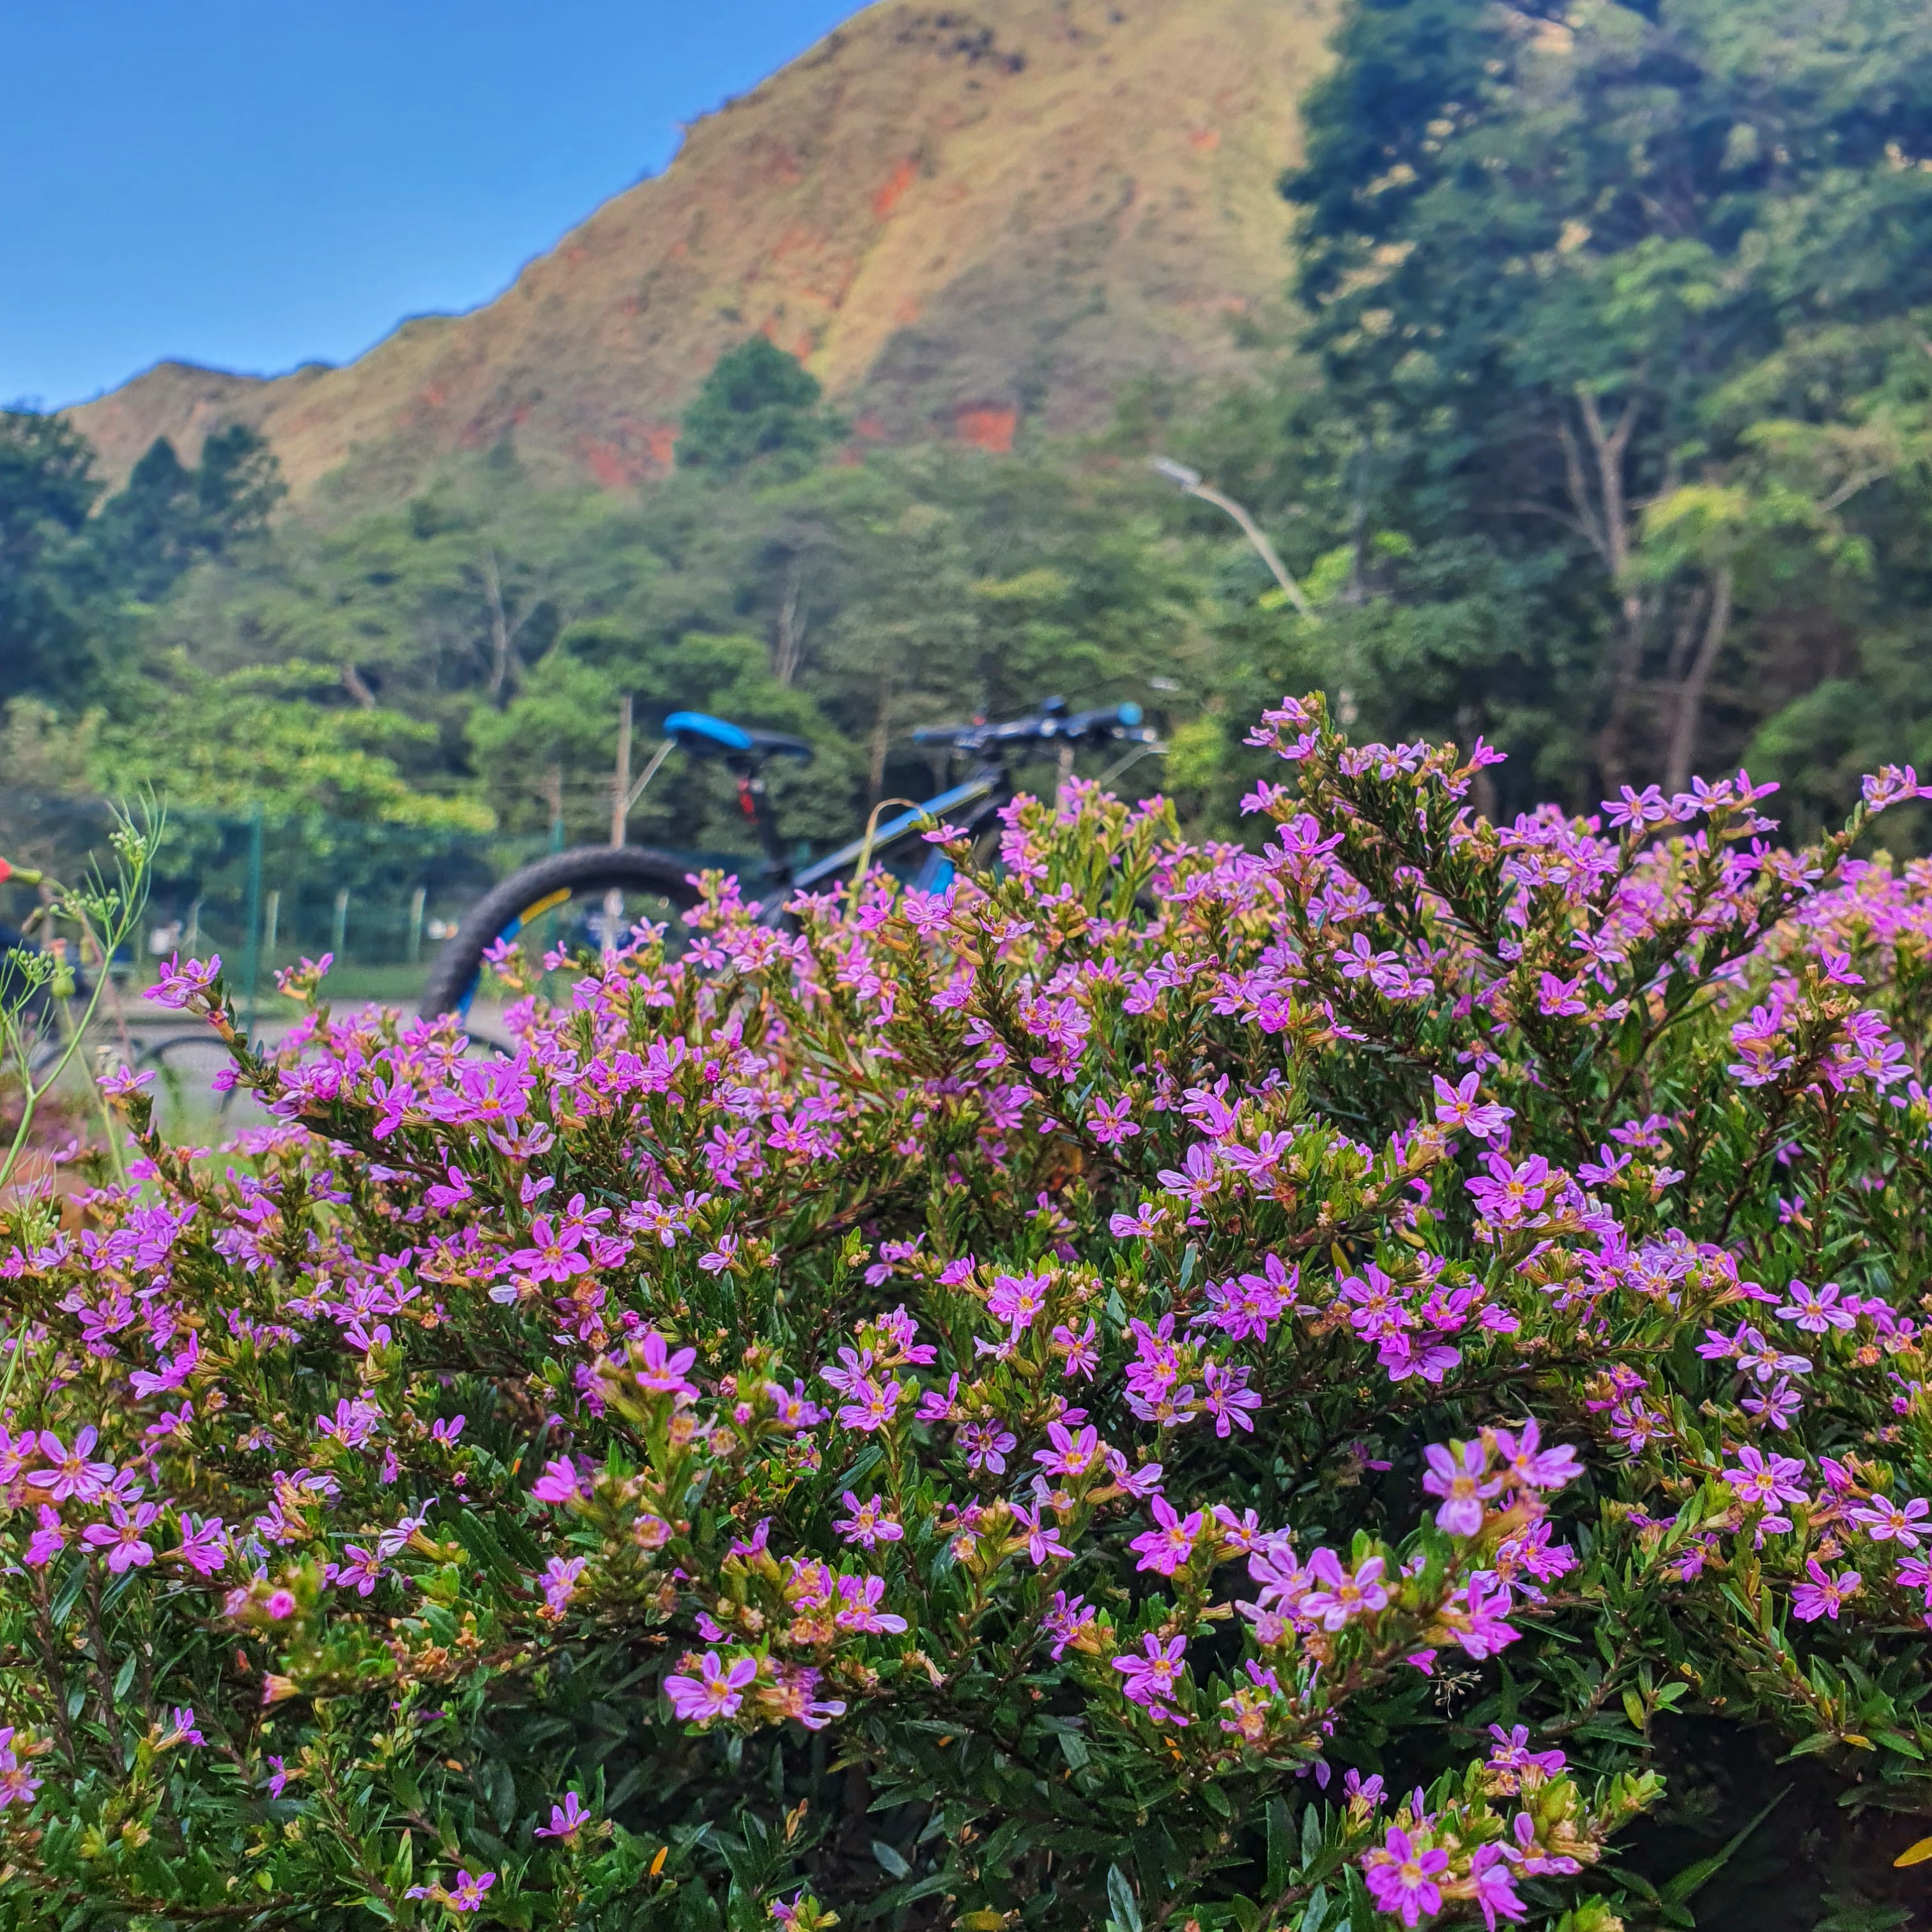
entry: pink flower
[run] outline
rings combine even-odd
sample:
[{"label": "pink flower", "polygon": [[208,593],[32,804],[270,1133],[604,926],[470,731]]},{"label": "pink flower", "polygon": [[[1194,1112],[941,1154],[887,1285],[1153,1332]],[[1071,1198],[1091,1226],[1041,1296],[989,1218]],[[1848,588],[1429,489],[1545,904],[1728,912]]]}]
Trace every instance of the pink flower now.
[{"label": "pink flower", "polygon": [[1057,1526],[1045,1521],[1045,1507],[1033,1511],[1016,1502],[1009,1505],[1022,1537],[1024,1539],[1024,1549],[1029,1561],[1036,1566],[1043,1564],[1051,1558],[1070,1558],[1072,1553],[1060,1539]]},{"label": "pink flower", "polygon": [[1755,1448],[1746,1447],[1738,1452],[1740,1467],[1724,1472],[1724,1480],[1738,1491],[1741,1502],[1772,1506],[1785,1502],[1802,1504],[1808,1502],[1808,1493],[1792,1480],[1804,1474],[1804,1464],[1798,1460],[1774,1454],[1768,1458]]},{"label": "pink flower", "polygon": [[553,1805],[548,1826],[536,1827],[535,1836],[557,1839],[572,1838],[591,1816],[578,1793],[573,1790],[567,1792],[562,1804]]},{"label": "pink flower", "polygon": [[664,1688],[680,1720],[707,1724],[716,1718],[734,1715],[741,1706],[744,1690],[758,1676],[758,1660],[750,1656],[740,1656],[727,1666],[716,1652],[707,1652],[700,1659],[700,1676],[670,1676],[664,1680]]},{"label": "pink flower", "polygon": [[1475,1138],[1485,1140],[1493,1136],[1502,1136],[1506,1131],[1506,1123],[1514,1118],[1514,1110],[1492,1104],[1479,1102],[1476,1098],[1480,1076],[1472,1071],[1453,1088],[1440,1076],[1433,1076],[1436,1119],[1444,1126],[1463,1127]]},{"label": "pink flower", "polygon": [[903,1526],[890,1513],[890,1507],[878,1493],[862,1505],[851,1490],[844,1491],[843,1500],[851,1514],[835,1522],[834,1527],[843,1540],[870,1550],[878,1541],[892,1542],[903,1539]]},{"label": "pink flower", "polygon": [[54,1467],[33,1472],[26,1479],[31,1486],[46,1490],[51,1500],[57,1503],[75,1498],[91,1503],[104,1493],[116,1477],[116,1466],[110,1462],[89,1461],[88,1457],[98,1438],[98,1431],[92,1424],[80,1430],[70,1452],[51,1431],[42,1431],[40,1438],[40,1452]]},{"label": "pink flower", "polygon": [[44,1568],[65,1545],[65,1538],[58,1511],[44,1503],[38,1507],[38,1528],[31,1539],[24,1560],[30,1568]]},{"label": "pink flower", "polygon": [[646,1334],[641,1347],[641,1365],[635,1370],[638,1384],[646,1390],[688,1398],[694,1397],[698,1390],[683,1378],[697,1358],[694,1347],[671,1352],[664,1338],[654,1330]]},{"label": "pink flower", "polygon": [[1319,1586],[1301,1597],[1300,1608],[1331,1632],[1341,1630],[1352,1618],[1384,1609],[1388,1602],[1388,1591],[1380,1580],[1386,1568],[1385,1559],[1378,1556],[1368,1558],[1352,1574],[1344,1570],[1334,1550],[1324,1547],[1316,1550],[1304,1567],[1304,1574]]},{"label": "pink flower", "polygon": [[214,955],[205,961],[190,958],[184,964],[178,951],[170,957],[154,985],[146,990],[144,997],[158,1005],[177,1010],[186,1007],[192,998],[212,986],[220,971],[220,956]]},{"label": "pink flower", "polygon": [[1449,1854],[1441,1848],[1422,1849],[1399,1826],[1390,1826],[1383,1845],[1369,1852],[1360,1864],[1374,1904],[1378,1911],[1400,1916],[1405,1927],[1414,1928],[1423,1916],[1435,1915],[1442,1909],[1442,1895],[1436,1881],[1448,1870]]},{"label": "pink flower", "polygon": [[1042,1628],[1052,1640],[1050,1654],[1054,1661],[1060,1660],[1067,1647],[1097,1628],[1094,1614],[1083,1598],[1076,1595],[1070,1598],[1064,1590],[1056,1590],[1052,1606],[1041,1619]]},{"label": "pink flower", "polygon": [[1499,1429],[1492,1432],[1496,1452],[1503,1463],[1504,1479],[1525,1488],[1542,1490],[1561,1488],[1583,1474],[1574,1448],[1562,1444],[1546,1450],[1540,1449],[1540,1426],[1533,1418],[1525,1422],[1520,1433]]},{"label": "pink flower", "polygon": [[1824,1617],[1835,1622],[1843,1604],[1862,1587],[1859,1573],[1848,1569],[1840,1573],[1834,1580],[1815,1558],[1807,1560],[1808,1581],[1796,1585],[1792,1594],[1792,1612],[1799,1621],[1810,1622]]},{"label": "pink flower", "polygon": [[903,1634],[908,1627],[905,1618],[878,1610],[885,1590],[885,1578],[874,1574],[862,1579],[842,1575],[836,1580],[839,1608],[835,1612],[835,1622],[839,1628],[874,1634]]},{"label": "pink flower", "polygon": [[1470,1876],[1475,1887],[1474,1900],[1483,1912],[1486,1932],[1495,1932],[1499,1918],[1517,1922],[1527,1916],[1527,1906],[1514,1890],[1505,1847],[1490,1844],[1479,1846],[1471,1857]]},{"label": "pink flower", "polygon": [[1539,1754],[1528,1750],[1528,1727],[1516,1724],[1506,1734],[1499,1724],[1491,1724],[1489,1728],[1493,1742],[1487,1762],[1492,1771],[1501,1774],[1498,1780],[1505,1794],[1517,1792],[1527,1778],[1539,1781],[1556,1777],[1564,1768],[1566,1756],[1561,1750]]},{"label": "pink flower", "polygon": [[986,1304],[988,1312],[1007,1325],[1015,1336],[1025,1330],[1044,1309],[1051,1278],[1048,1275],[1030,1274],[1017,1276],[1004,1274],[998,1276]]},{"label": "pink flower", "polygon": [[470,1912],[480,1910],[484,1895],[496,1882],[496,1875],[490,1871],[473,1876],[466,1870],[459,1869],[457,1885],[448,1892],[446,1901],[451,1910],[458,1912]]},{"label": "pink flower", "polygon": [[1090,1318],[1078,1333],[1065,1324],[1057,1324],[1051,1333],[1050,1340],[1054,1352],[1064,1356],[1063,1380],[1078,1375],[1084,1380],[1092,1380],[1098,1365],[1096,1324]]},{"label": "pink flower", "polygon": [[173,1558],[205,1576],[217,1574],[228,1560],[228,1538],[221,1520],[218,1517],[203,1521],[191,1514],[184,1514],[182,1518],[182,1541],[179,1548],[173,1552]]},{"label": "pink flower", "polygon": [[536,1500],[548,1504],[562,1504],[582,1500],[584,1492],[574,1466],[566,1459],[553,1459],[547,1462],[544,1473],[532,1486],[531,1493]]},{"label": "pink flower", "polygon": [[1155,1496],[1150,1508],[1156,1526],[1133,1540],[1130,1546],[1141,1555],[1137,1569],[1170,1576],[1188,1562],[1205,1520],[1203,1512],[1196,1510],[1182,1518],[1162,1496]]},{"label": "pink flower", "polygon": [[109,1502],[111,1524],[91,1524],[82,1532],[82,1540],[88,1546],[108,1550],[107,1567],[116,1574],[122,1574],[131,1567],[146,1567],[152,1563],[154,1552],[152,1546],[142,1538],[142,1532],[158,1519],[161,1513],[156,1505],[142,1502],[130,1513],[116,1498]]},{"label": "pink flower", "polygon": [[1484,1501],[1499,1493],[1503,1486],[1501,1479],[1486,1479],[1489,1456],[1479,1440],[1448,1447],[1430,1444],[1424,1453],[1430,1467],[1422,1481],[1426,1492],[1444,1498],[1434,1519],[1437,1526],[1454,1535],[1470,1538],[1480,1533],[1484,1518]]},{"label": "pink flower", "polygon": [[1853,1508],[1849,1514],[1874,1542],[1896,1540],[1901,1546],[1916,1550],[1920,1546],[1920,1532],[1923,1528],[1932,1533],[1924,1521],[1928,1514],[1928,1504],[1921,1498],[1910,1498],[1902,1506],[1888,1496],[1875,1496],[1868,1504]]},{"label": "pink flower", "polygon": [[1154,1722],[1172,1722],[1179,1727],[1185,1727],[1190,1720],[1172,1705],[1183,1665],[1186,1646],[1185,1637],[1176,1634],[1164,1646],[1154,1632],[1148,1632],[1142,1637],[1142,1655],[1121,1654],[1112,1658],[1112,1667],[1124,1676],[1123,1693],[1131,1701],[1147,1708]]}]

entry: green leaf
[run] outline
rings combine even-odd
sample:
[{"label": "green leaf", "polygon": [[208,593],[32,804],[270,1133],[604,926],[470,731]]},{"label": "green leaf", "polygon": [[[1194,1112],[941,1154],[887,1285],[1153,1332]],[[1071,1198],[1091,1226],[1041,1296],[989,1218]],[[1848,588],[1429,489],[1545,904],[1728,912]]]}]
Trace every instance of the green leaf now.
[{"label": "green leaf", "polygon": [[1288,1812],[1285,1800],[1278,1795],[1268,1799],[1266,1813],[1267,1849],[1267,1890],[1271,1894],[1278,1894],[1286,1888],[1292,1859],[1293,1843]]},{"label": "green leaf", "polygon": [[1767,1803],[1715,1856],[1699,1862],[1679,1872],[1660,1888],[1660,1898],[1666,1906],[1683,1906],[1726,1864],[1790,1791],[1788,1786]]},{"label": "green leaf", "polygon": [[880,1867],[893,1879],[902,1880],[910,1876],[912,1868],[909,1863],[896,1848],[884,1841],[874,1840],[871,1847],[874,1857]]},{"label": "green leaf", "polygon": [[1142,1932],[1142,1923],[1137,1899],[1131,1884],[1118,1864],[1109,1865],[1106,1888],[1113,1921],[1125,1932]]}]

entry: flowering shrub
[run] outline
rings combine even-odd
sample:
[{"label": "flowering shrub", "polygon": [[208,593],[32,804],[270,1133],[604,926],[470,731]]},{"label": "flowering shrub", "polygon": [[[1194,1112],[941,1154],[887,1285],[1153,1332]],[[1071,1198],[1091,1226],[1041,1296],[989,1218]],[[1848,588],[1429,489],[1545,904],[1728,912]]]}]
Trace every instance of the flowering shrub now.
[{"label": "flowering shrub", "polygon": [[308,1013],[272,1053],[244,1040],[212,964],[171,970],[155,996],[208,1017],[274,1121],[212,1158],[166,1143],[136,1079],[109,1082],[134,1136],[128,1184],[6,1209],[0,1906],[14,1924],[826,1926],[1276,1927],[1677,1923],[1723,1861],[1664,1858],[1685,1738],[1763,1738],[1856,1808],[1928,1810],[1932,1444],[1922,1326],[1932,1116],[1920,1078],[1932,1002],[1932,869],[1850,856],[1870,812],[1921,788],[1888,772],[1844,831],[1802,853],[1778,848],[1748,778],[1491,828],[1465,802],[1484,750],[1347,746],[1312,699],[1263,722],[1288,768],[1248,801],[1278,829],[1258,852],[1184,845],[1158,803],[1131,809],[1089,788],[1010,809],[1000,869],[928,897],[878,877],[762,928],[717,879],[680,954],[656,931],[536,991],[512,956],[513,1053],[480,1057],[450,1023],[331,1013],[314,969],[289,976]]}]

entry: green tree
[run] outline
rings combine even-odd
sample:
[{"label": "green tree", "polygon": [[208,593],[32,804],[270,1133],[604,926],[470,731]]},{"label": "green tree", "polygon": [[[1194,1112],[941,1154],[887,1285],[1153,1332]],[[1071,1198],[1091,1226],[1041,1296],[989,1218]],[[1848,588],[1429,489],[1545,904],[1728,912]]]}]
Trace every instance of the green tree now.
[{"label": "green tree", "polygon": [[158,437],[134,466],[125,488],[104,503],[87,534],[83,577],[88,589],[104,598],[147,604],[157,603],[195,563],[205,558],[219,557],[266,529],[270,514],[285,493],[275,458],[258,432],[238,424],[210,434],[195,469],[184,466],[169,440]]},{"label": "green tree", "polygon": [[821,408],[822,386],[801,363],[760,334],[722,355],[684,414],[676,452],[679,466],[727,477],[754,466],[770,480],[801,475],[847,432],[843,420]]},{"label": "green tree", "polygon": [[100,494],[91,446],[62,419],[21,406],[0,409],[0,702],[29,694],[44,699],[74,698],[90,685],[98,664],[89,636],[58,568]]},{"label": "green tree", "polygon": [[[1310,316],[1305,340],[1346,446],[1326,492],[1328,531],[1349,547],[1348,598],[1388,606],[1370,657],[1400,663],[1424,605],[1480,609],[1486,585],[1507,586],[1514,644],[1499,653],[1471,625],[1418,704],[1399,682],[1384,722],[1396,730],[1500,728],[1534,768],[1568,767],[1573,797],[1630,780],[1678,779],[1716,749],[1727,755],[1815,678],[1831,639],[1914,589],[1901,540],[1917,547],[1922,508],[1900,518],[1898,495],[1917,466],[1922,416],[1880,400],[1913,386],[1900,352],[1932,295],[1932,22],[1877,0],[1837,0],[1800,15],[1767,0],[1490,7],[1473,0],[1364,0],[1343,22],[1339,64],[1307,104],[1308,158],[1286,185],[1304,212],[1300,296]],[[1379,530],[1400,536],[1406,560],[1378,587],[1362,566]],[[1839,365],[1824,383],[1789,380],[1800,364],[1817,376],[1829,340]],[[1820,462],[1832,440],[1858,460]]]}]

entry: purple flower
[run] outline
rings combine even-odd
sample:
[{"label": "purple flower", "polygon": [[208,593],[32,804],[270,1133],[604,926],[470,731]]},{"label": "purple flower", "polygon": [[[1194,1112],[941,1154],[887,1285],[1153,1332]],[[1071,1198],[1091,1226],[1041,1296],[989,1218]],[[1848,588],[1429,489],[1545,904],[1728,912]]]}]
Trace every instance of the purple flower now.
[{"label": "purple flower", "polygon": [[1520,1433],[1503,1430],[1492,1432],[1496,1452],[1503,1463],[1504,1478],[1521,1486],[1534,1490],[1556,1490],[1579,1478],[1582,1472],[1574,1448],[1561,1444],[1546,1450],[1540,1449],[1540,1425],[1533,1418],[1525,1422]]},{"label": "purple flower", "polygon": [[664,1337],[655,1330],[647,1331],[641,1346],[641,1362],[635,1370],[638,1386],[652,1393],[668,1393],[686,1400],[694,1397],[698,1390],[683,1378],[697,1358],[694,1347],[672,1352]]},{"label": "purple flower", "polygon": [[1366,1853],[1360,1864],[1375,1906],[1382,1912],[1400,1916],[1405,1927],[1414,1928],[1422,1917],[1442,1910],[1442,1895],[1436,1880],[1448,1870],[1449,1854],[1440,1847],[1419,1848],[1408,1834],[1399,1826],[1390,1826],[1384,1844]]},{"label": "purple flower", "polygon": [[1426,1492],[1444,1498],[1434,1519],[1437,1526],[1452,1534],[1467,1538],[1480,1534],[1484,1519],[1484,1501],[1498,1494],[1504,1486],[1500,1479],[1487,1478],[1489,1455],[1479,1440],[1448,1447],[1430,1444],[1424,1453],[1430,1467],[1422,1481]]},{"label": "purple flower", "polygon": [[1345,1570],[1334,1550],[1324,1547],[1314,1551],[1301,1574],[1318,1586],[1300,1598],[1300,1608],[1331,1632],[1340,1630],[1354,1617],[1382,1610],[1388,1602],[1388,1592],[1381,1580],[1385,1569],[1385,1559],[1378,1555],[1368,1558],[1352,1574]]},{"label": "purple flower", "polygon": [[1491,1724],[1488,1729],[1494,1742],[1487,1762],[1492,1771],[1499,1774],[1496,1781],[1503,1793],[1514,1794],[1528,1780],[1540,1781],[1558,1775],[1566,1766],[1565,1754],[1559,1750],[1539,1754],[1528,1750],[1528,1727],[1516,1724],[1507,1734],[1498,1724]]},{"label": "purple flower", "polygon": [[843,1499],[850,1514],[833,1524],[842,1540],[870,1550],[879,1541],[892,1542],[903,1539],[903,1527],[890,1513],[890,1507],[880,1496],[875,1494],[862,1505],[851,1490],[844,1491]]},{"label": "purple flower", "polygon": [[1060,1540],[1057,1526],[1044,1520],[1044,1506],[1034,1511],[1016,1502],[1009,1505],[1024,1542],[1028,1560],[1038,1567],[1053,1557],[1070,1558],[1072,1553]]},{"label": "purple flower", "polygon": [[1141,1556],[1136,1570],[1153,1571],[1164,1576],[1172,1576],[1189,1562],[1204,1522],[1204,1512],[1196,1510],[1183,1517],[1162,1496],[1156,1495],[1150,1508],[1156,1526],[1133,1540],[1130,1546]]},{"label": "purple flower", "polygon": [[1762,1504],[1768,1508],[1784,1502],[1803,1504],[1809,1501],[1808,1493],[1792,1480],[1803,1474],[1804,1465],[1798,1460],[1774,1454],[1768,1458],[1756,1448],[1746,1447],[1738,1452],[1740,1467],[1724,1472],[1724,1480],[1738,1491],[1740,1500],[1745,1504]]},{"label": "purple flower", "polygon": [[484,1895],[496,1882],[496,1874],[489,1871],[473,1876],[466,1870],[459,1869],[457,1885],[448,1892],[446,1903],[455,1912],[471,1912],[481,1909]]},{"label": "purple flower", "polygon": [[31,1539],[24,1560],[30,1568],[41,1568],[49,1564],[65,1545],[65,1538],[58,1511],[44,1503],[38,1507],[38,1528]]},{"label": "purple flower", "polygon": [[154,985],[146,991],[145,998],[160,1006],[177,1010],[185,1007],[194,997],[211,986],[220,973],[221,962],[218,954],[203,961],[190,958],[184,964],[177,951],[169,960]]},{"label": "purple flower", "polygon": [[221,1520],[218,1517],[203,1520],[191,1514],[184,1513],[182,1518],[182,1541],[179,1548],[173,1552],[173,1558],[205,1577],[218,1574],[228,1560],[228,1538]]},{"label": "purple flower", "polygon": [[325,1570],[325,1580],[341,1588],[354,1588],[360,1596],[368,1597],[385,1571],[379,1555],[364,1547],[351,1544],[346,1546],[344,1552],[349,1561],[343,1565],[328,1564]]},{"label": "purple flower", "polygon": [[560,1504],[581,1500],[584,1493],[574,1466],[566,1459],[553,1459],[548,1462],[543,1474],[532,1486],[531,1493],[535,1499],[548,1504]]},{"label": "purple flower", "polygon": [[758,1676],[756,1658],[742,1655],[728,1666],[715,1652],[707,1652],[700,1658],[700,1676],[674,1675],[666,1677],[663,1686],[679,1720],[704,1723],[734,1714],[742,1704],[743,1691]]},{"label": "purple flower", "polygon": [[86,1544],[108,1550],[107,1566],[116,1574],[122,1574],[131,1567],[147,1567],[154,1562],[152,1546],[143,1539],[143,1533],[161,1514],[158,1506],[142,1502],[130,1513],[117,1498],[109,1501],[110,1524],[89,1524],[82,1533]]},{"label": "purple flower", "polygon": [[1189,1719],[1172,1706],[1186,1648],[1185,1637],[1176,1634],[1164,1646],[1154,1632],[1144,1634],[1142,1655],[1122,1654],[1112,1658],[1112,1667],[1124,1676],[1123,1693],[1131,1701],[1147,1708],[1154,1722],[1172,1722],[1178,1727],[1186,1727]]},{"label": "purple flower", "polygon": [[1838,1283],[1828,1283],[1815,1291],[1795,1277],[1790,1284],[1787,1301],[1774,1310],[1780,1318],[1793,1322],[1801,1330],[1822,1334],[1830,1328],[1847,1328],[1855,1326],[1856,1317],[1850,1310],[1838,1305],[1841,1291]]},{"label": "purple flower", "polygon": [[58,1503],[76,1498],[84,1502],[92,1502],[103,1495],[114,1480],[117,1472],[112,1462],[88,1460],[99,1432],[92,1424],[80,1430],[70,1452],[51,1431],[42,1431],[39,1438],[40,1452],[54,1467],[34,1472],[26,1478],[30,1485],[47,1490],[50,1501]]},{"label": "purple flower", "polygon": [[957,1440],[958,1447],[966,1455],[968,1468],[974,1472],[1004,1473],[1006,1467],[1006,1455],[1016,1446],[1017,1437],[996,1422],[967,1422],[959,1429]]},{"label": "purple flower", "polygon": [[1064,1590],[1056,1590],[1052,1605],[1042,1618],[1042,1629],[1052,1639],[1050,1654],[1054,1661],[1059,1661],[1066,1648],[1096,1629],[1095,1616],[1084,1598],[1076,1595],[1070,1598]]},{"label": "purple flower", "polygon": [[1516,1922],[1527,1916],[1527,1908],[1514,1889],[1505,1847],[1490,1844],[1479,1846],[1472,1856],[1468,1874],[1474,1886],[1474,1900],[1483,1912],[1486,1932],[1495,1932],[1499,1918]]},{"label": "purple flower", "polygon": [[1035,1452],[1034,1458],[1049,1474],[1076,1478],[1084,1475],[1100,1467],[1104,1460],[1104,1451],[1096,1428],[1088,1424],[1072,1432],[1062,1421],[1055,1420],[1048,1424],[1048,1448]]},{"label": "purple flower", "polygon": [[1445,1126],[1462,1127],[1479,1140],[1504,1135],[1507,1122],[1514,1118],[1514,1110],[1477,1101],[1480,1074],[1472,1071],[1454,1088],[1438,1075],[1433,1078],[1437,1120]]},{"label": "purple flower", "polygon": [[1823,1616],[1835,1622],[1844,1604],[1862,1587],[1859,1573],[1848,1569],[1840,1573],[1834,1580],[1815,1558],[1807,1560],[1808,1581],[1796,1585],[1792,1594],[1792,1612],[1799,1621],[1810,1622]]},{"label": "purple flower", "polygon": [[192,1707],[174,1707],[171,1728],[164,1741],[164,1746],[179,1744],[205,1747],[206,1740],[198,1728],[196,1714]]},{"label": "purple flower", "polygon": [[1030,1274],[1021,1276],[998,1275],[986,1303],[988,1312],[1007,1325],[1010,1334],[1016,1336],[1026,1330],[1043,1310],[1052,1277],[1044,1274]]},{"label": "purple flower", "polygon": [[1862,1527],[1873,1542],[1895,1540],[1902,1547],[1916,1550],[1920,1546],[1920,1532],[1932,1532],[1924,1520],[1928,1514],[1928,1504],[1923,1498],[1910,1498],[1902,1506],[1888,1496],[1875,1496],[1869,1504],[1851,1509],[1851,1518]]},{"label": "purple flower", "polygon": [[572,1838],[591,1816],[578,1794],[574,1790],[567,1792],[562,1804],[553,1805],[548,1826],[536,1827],[536,1836],[556,1839]]},{"label": "purple flower", "polygon": [[839,1606],[835,1614],[835,1622],[840,1628],[872,1633],[902,1634],[908,1628],[905,1618],[878,1609],[884,1597],[885,1579],[874,1574],[862,1579],[842,1575],[837,1580],[836,1586]]},{"label": "purple flower", "polygon": [[1063,1380],[1078,1375],[1084,1380],[1092,1380],[1098,1365],[1096,1324],[1090,1318],[1078,1333],[1064,1323],[1055,1326],[1049,1338],[1054,1353],[1064,1355]]},{"label": "purple flower", "polygon": [[548,1609],[554,1613],[561,1613],[575,1593],[578,1580],[587,1565],[587,1558],[551,1557],[540,1580]]}]

